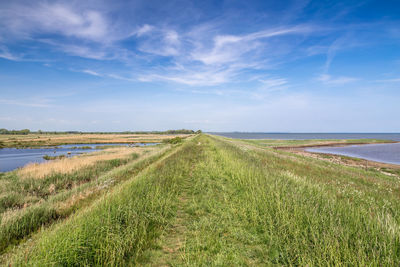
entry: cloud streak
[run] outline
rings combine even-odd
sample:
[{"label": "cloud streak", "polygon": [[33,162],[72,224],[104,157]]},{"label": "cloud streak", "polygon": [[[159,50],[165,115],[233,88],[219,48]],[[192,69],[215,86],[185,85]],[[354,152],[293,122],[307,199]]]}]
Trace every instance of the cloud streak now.
[{"label": "cloud streak", "polygon": [[102,75],[97,72],[92,70],[86,69],[87,70],[82,70],[82,72],[93,76],[101,77]]},{"label": "cloud streak", "polygon": [[7,47],[0,45],[0,58],[7,59],[7,60],[16,61],[20,60],[20,58],[10,53],[8,49],[7,48]]},{"label": "cloud streak", "polygon": [[52,107],[52,104],[49,103],[52,102],[48,99],[28,99],[22,100],[10,99],[6,99],[2,98],[1,100],[0,98],[0,103],[4,105],[19,106],[27,107],[44,108]]},{"label": "cloud streak", "polygon": [[342,85],[358,81],[359,79],[352,77],[348,77],[344,76],[334,77],[330,75],[326,74],[322,74],[316,79],[319,81],[325,84],[330,85]]}]

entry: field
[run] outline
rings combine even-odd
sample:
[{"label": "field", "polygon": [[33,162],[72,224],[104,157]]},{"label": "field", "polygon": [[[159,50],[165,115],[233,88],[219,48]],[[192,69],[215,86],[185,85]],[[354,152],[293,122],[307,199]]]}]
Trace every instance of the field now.
[{"label": "field", "polygon": [[[326,141],[297,141],[235,140],[203,134],[198,134],[175,144],[163,144],[152,147],[138,147],[129,152],[114,148],[95,154],[82,155],[87,159],[62,159],[0,175],[0,237],[1,263],[5,265],[45,266],[54,265],[70,266],[79,265],[125,266],[129,265],[152,266],[185,266],[282,265],[313,266],[340,265],[363,266],[398,266],[400,261],[400,177],[394,172],[389,174],[379,169],[355,165],[351,166],[274,148],[278,146],[296,146],[319,144]],[[352,140],[347,142],[359,143],[367,140]]]},{"label": "field", "polygon": [[164,140],[179,136],[180,137],[187,137],[189,134],[176,134],[172,135],[162,134],[32,134],[34,133],[26,135],[0,135],[0,147],[17,147],[21,148],[30,147],[53,146],[68,144],[95,144],[118,143],[148,143],[161,142]]}]

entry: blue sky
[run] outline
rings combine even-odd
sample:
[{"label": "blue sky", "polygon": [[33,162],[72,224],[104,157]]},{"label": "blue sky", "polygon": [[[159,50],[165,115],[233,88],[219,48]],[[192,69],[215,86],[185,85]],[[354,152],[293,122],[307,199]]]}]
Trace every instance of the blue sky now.
[{"label": "blue sky", "polygon": [[0,1],[0,128],[22,129],[102,131],[187,129],[201,129],[205,131],[322,132],[400,132],[400,1],[139,1],[39,1]]}]

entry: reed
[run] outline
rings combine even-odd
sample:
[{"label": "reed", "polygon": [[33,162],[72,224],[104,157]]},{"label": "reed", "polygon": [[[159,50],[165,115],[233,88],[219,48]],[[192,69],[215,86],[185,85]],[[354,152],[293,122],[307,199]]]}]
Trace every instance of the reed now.
[{"label": "reed", "polygon": [[55,173],[64,174],[72,173],[86,167],[95,165],[98,161],[106,161],[116,159],[122,159],[126,158],[135,153],[141,153],[143,149],[123,147],[117,148],[111,148],[100,152],[96,152],[73,157],[71,158],[61,158],[47,162],[41,163],[33,163],[29,164],[22,168],[18,170],[18,175],[23,178],[34,178],[41,179]]}]

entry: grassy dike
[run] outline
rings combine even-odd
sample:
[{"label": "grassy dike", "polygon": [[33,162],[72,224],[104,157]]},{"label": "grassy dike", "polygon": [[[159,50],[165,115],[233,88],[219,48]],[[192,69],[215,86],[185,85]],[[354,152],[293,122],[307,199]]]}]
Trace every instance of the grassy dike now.
[{"label": "grassy dike", "polygon": [[36,266],[59,265],[69,266],[74,265],[105,265],[109,266],[124,265],[128,262],[134,262],[143,250],[147,248],[163,228],[167,227],[175,212],[181,184],[188,174],[192,166],[201,156],[201,147],[194,146],[192,140],[178,148],[176,152],[164,159],[157,162],[136,177],[118,186],[109,194],[101,198],[90,207],[70,218],[64,223],[41,233],[35,237],[36,241],[27,255],[25,250],[16,253],[14,265],[32,265]]},{"label": "grassy dike", "polygon": [[[101,195],[106,193],[110,190],[117,184],[131,178],[164,156],[171,152],[171,149],[166,146],[157,148],[153,147],[151,152],[143,154],[139,157],[135,152],[125,159],[113,159],[113,166],[117,161],[120,166],[112,168],[104,168],[105,164],[110,164],[106,161],[100,161],[94,166],[83,168],[76,172],[64,175],[54,174],[39,180],[32,180],[38,182],[33,184],[31,179],[18,179],[15,172],[7,173],[3,179],[9,182],[11,177],[13,182],[4,188],[3,198],[0,200],[9,199],[19,199],[19,203],[14,201],[0,202],[0,208],[8,208],[6,212],[1,214],[0,227],[0,254],[10,247],[23,241],[36,231],[56,221],[60,222],[72,214],[89,205]],[[62,190],[58,193],[55,186],[53,194],[49,194],[45,191],[41,194],[41,198],[32,198],[32,195],[22,189],[26,187],[21,185],[31,184],[27,188],[33,189],[37,193],[39,188],[46,188],[44,185],[58,176],[62,177],[61,181],[66,181],[72,183],[82,176],[93,177],[92,179],[87,179],[84,183],[78,184],[67,190]],[[14,196],[18,192],[19,198],[10,198],[10,196]],[[27,205],[27,207],[21,208],[17,207],[22,204]],[[25,195],[27,199],[21,197]]]},{"label": "grassy dike", "polygon": [[75,265],[221,266],[244,265],[287,265],[310,266],[342,265],[361,266],[397,266],[400,262],[400,178],[354,167],[350,167],[252,145],[244,142],[204,135],[200,135],[193,139],[185,141],[173,154],[155,164],[134,178],[123,183],[89,207],[56,226],[41,232],[35,236],[31,246],[15,252],[10,263],[16,265],[62,265],[66,266]]}]

